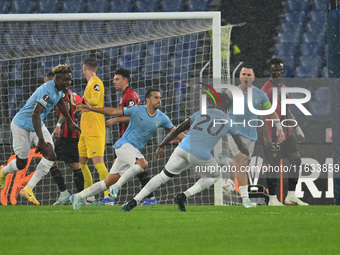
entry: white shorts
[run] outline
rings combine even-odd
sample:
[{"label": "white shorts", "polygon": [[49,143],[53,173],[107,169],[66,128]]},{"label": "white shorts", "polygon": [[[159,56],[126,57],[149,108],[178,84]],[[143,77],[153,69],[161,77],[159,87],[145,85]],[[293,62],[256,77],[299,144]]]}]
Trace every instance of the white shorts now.
[{"label": "white shorts", "polygon": [[117,157],[115,161],[110,170],[110,174],[118,174],[121,176],[132,166],[134,165],[137,159],[144,158],[144,157],[139,150],[129,143],[125,143],[119,148],[114,150]]},{"label": "white shorts", "polygon": [[[232,154],[234,158],[237,154],[241,153],[236,144],[232,136],[228,136],[228,141],[229,147],[232,153]],[[241,138],[246,146],[249,152],[250,156],[252,156],[254,150],[255,142],[254,140],[251,140],[242,136],[241,137]]]},{"label": "white shorts", "polygon": [[[21,159],[27,159],[30,151],[32,143],[33,143],[36,147],[39,139],[34,131],[28,131],[19,127],[14,123],[12,121],[11,125],[11,129],[13,142],[13,149],[16,156]],[[41,128],[44,139],[46,143],[50,143],[54,149],[53,137],[52,139],[52,137],[45,125],[44,124]]]},{"label": "white shorts", "polygon": [[[212,167],[217,169],[217,163],[213,156],[209,161],[204,161],[200,160],[188,152],[183,149],[179,147],[176,147],[176,148],[170,157],[165,167],[166,170],[170,173],[176,175],[180,174],[182,172],[187,169],[191,166],[197,166],[205,168],[206,167]],[[211,174],[205,171],[204,175],[207,175],[211,176]],[[214,172],[216,173],[212,175],[214,176],[219,173]]]}]

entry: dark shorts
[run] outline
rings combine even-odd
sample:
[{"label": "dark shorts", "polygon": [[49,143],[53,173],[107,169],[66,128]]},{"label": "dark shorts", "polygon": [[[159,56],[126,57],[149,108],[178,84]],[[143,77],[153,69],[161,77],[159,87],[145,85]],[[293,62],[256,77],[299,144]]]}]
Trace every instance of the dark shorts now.
[{"label": "dark shorts", "polygon": [[290,155],[298,151],[298,149],[296,141],[293,135],[291,135],[283,142],[279,144],[275,143],[273,143],[271,148],[268,148],[264,147],[264,151],[265,157],[266,162],[273,164],[279,164],[280,159],[287,158],[289,154]]},{"label": "dark shorts", "polygon": [[63,161],[66,163],[78,163],[79,161],[78,143],[78,139],[72,138],[66,138],[62,137],[57,139],[54,144],[55,146],[55,152],[57,156],[57,160],[59,161]]}]

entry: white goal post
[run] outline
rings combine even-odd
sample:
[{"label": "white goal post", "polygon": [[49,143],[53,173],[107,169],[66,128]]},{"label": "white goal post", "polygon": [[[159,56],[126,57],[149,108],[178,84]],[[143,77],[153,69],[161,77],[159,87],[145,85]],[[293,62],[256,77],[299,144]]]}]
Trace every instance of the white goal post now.
[{"label": "white goal post", "polygon": [[[131,85],[143,100],[146,89],[155,87],[161,90],[164,103],[164,110],[175,124],[178,124],[190,114],[190,107],[195,104],[195,91],[192,87],[197,83],[200,73],[210,84],[221,83],[222,73],[230,80],[229,61],[224,66],[221,57],[221,21],[220,12],[160,12],[156,13],[87,13],[53,14],[8,14],[0,15],[0,81],[1,90],[0,105],[2,110],[0,114],[0,162],[5,165],[12,154],[9,124],[15,113],[19,110],[30,95],[42,83],[43,75],[56,64],[69,63],[73,70],[73,85],[71,89],[81,95],[86,85],[82,73],[81,64],[88,57],[95,58],[99,63],[98,76],[103,80],[106,92],[105,103],[108,106],[118,107],[119,94],[112,86],[113,73],[116,69],[124,67],[132,70]],[[193,184],[198,178],[190,174],[183,173],[180,178],[170,182],[154,194],[161,204],[172,204],[172,199],[175,194]],[[36,195],[42,204],[52,204],[59,194],[51,178],[48,174],[36,188]],[[210,190],[188,201],[197,204],[224,204],[220,181]],[[112,145],[117,137],[117,128],[107,128],[107,144],[105,160],[106,165],[109,170],[112,163]],[[133,180],[124,188],[118,202],[122,203],[141,189],[138,180]],[[164,138],[164,132],[159,131],[143,152],[150,163],[156,144]],[[174,148],[173,146],[166,148],[165,158],[156,164],[150,164],[149,175],[153,176],[161,170]],[[59,167],[65,176],[68,189],[74,189],[70,170],[64,163],[58,162]],[[57,119],[54,112],[46,119],[46,126],[52,131]],[[33,172],[36,165],[33,159],[27,173]],[[216,158],[222,152],[221,143],[215,150]],[[2,199],[6,196],[10,205],[11,186],[7,194],[2,194]],[[98,181],[98,176],[92,166],[94,181]],[[27,203],[18,198],[18,203],[23,204]],[[202,70],[210,62],[209,68]],[[229,50],[229,44],[223,46]],[[228,34],[230,38],[231,25]]]}]

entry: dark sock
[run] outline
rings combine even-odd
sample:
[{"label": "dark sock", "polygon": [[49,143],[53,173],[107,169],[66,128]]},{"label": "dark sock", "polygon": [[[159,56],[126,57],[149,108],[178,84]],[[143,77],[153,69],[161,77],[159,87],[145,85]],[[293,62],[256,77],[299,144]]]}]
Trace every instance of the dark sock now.
[{"label": "dark sock", "polygon": [[288,178],[288,191],[295,191],[298,180],[297,178]]},{"label": "dark sock", "polygon": [[267,188],[268,186],[269,195],[276,195],[277,180],[279,179],[275,178],[267,178]]},{"label": "dark sock", "polygon": [[[139,180],[141,184],[142,188],[150,181],[150,177],[148,175],[146,171],[144,171],[138,175]],[[151,199],[150,198],[154,197],[154,193],[152,191],[147,197],[147,198]]]},{"label": "dark sock", "polygon": [[60,192],[66,191],[66,187],[63,176],[62,175],[60,170],[55,166],[50,169],[50,171],[51,175],[54,181],[57,185],[58,187]]},{"label": "dark sock", "polygon": [[77,191],[77,192],[81,192],[84,188],[84,179],[83,174],[81,170],[82,169],[79,169],[71,171],[73,172],[73,177],[74,181]]}]

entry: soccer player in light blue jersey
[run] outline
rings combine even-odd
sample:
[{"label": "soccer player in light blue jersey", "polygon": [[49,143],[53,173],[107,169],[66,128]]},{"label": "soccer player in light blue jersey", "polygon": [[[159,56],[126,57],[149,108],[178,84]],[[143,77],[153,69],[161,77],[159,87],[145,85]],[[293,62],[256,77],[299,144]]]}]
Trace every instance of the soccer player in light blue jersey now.
[{"label": "soccer player in light blue jersey", "polygon": [[130,211],[140,203],[143,198],[160,186],[190,167],[194,166],[199,168],[198,174],[202,176],[194,185],[184,192],[176,196],[174,200],[178,205],[179,211],[186,211],[185,204],[187,197],[192,196],[200,192],[214,184],[220,176],[220,172],[217,167],[217,163],[211,153],[212,150],[220,139],[226,134],[230,134],[238,146],[239,150],[243,152],[243,161],[247,161],[249,153],[241,139],[237,127],[231,125],[231,121],[226,112],[232,102],[226,94],[223,94],[222,99],[223,108],[220,105],[220,109],[207,109],[207,114],[202,115],[200,111],[196,112],[181,124],[164,139],[159,146],[155,154],[154,161],[156,161],[159,156],[163,154],[163,147],[171,141],[180,133],[190,128],[190,130],[185,136],[181,142],[171,155],[165,167],[161,173],[153,177],[143,189],[130,201],[124,204],[121,208],[122,211]]},{"label": "soccer player in light blue jersey", "polygon": [[13,138],[13,149],[17,158],[13,160],[6,166],[0,166],[0,189],[4,189],[7,173],[14,173],[25,168],[32,143],[36,146],[36,152],[41,152],[43,156],[37,167],[36,171],[30,180],[24,188],[20,190],[20,195],[26,198],[32,203],[36,205],[40,204],[37,200],[32,190],[36,185],[49,171],[56,159],[53,140],[51,135],[45,125],[43,121],[52,109],[57,105],[60,111],[70,124],[70,129],[80,131],[77,125],[73,122],[63,101],[64,94],[70,86],[72,77],[71,76],[72,69],[66,65],[59,65],[52,70],[55,75],[54,80],[49,81],[38,87],[25,104],[14,117],[11,124],[11,130]]},{"label": "soccer player in light blue jersey", "polygon": [[[115,152],[117,156],[116,160],[112,166],[109,175],[105,180],[95,183],[90,187],[70,197],[74,209],[79,209],[87,197],[95,195],[109,188],[110,186],[110,196],[116,198],[119,190],[121,187],[136,175],[142,173],[148,167],[148,163],[141,153],[141,151],[157,129],[162,127],[169,130],[175,130],[174,126],[166,114],[159,110],[161,103],[161,95],[159,91],[155,89],[151,89],[145,94],[146,101],[146,105],[118,108],[107,107],[101,108],[92,107],[87,104],[79,106],[83,108],[82,112],[92,111],[108,115],[130,117],[130,122],[128,127],[123,135],[114,145]],[[177,137],[181,140],[183,138],[184,134],[181,134]]]},{"label": "soccer player in light blue jersey", "polygon": [[[248,88],[252,88],[252,99],[253,107],[258,110],[262,109],[265,110],[270,109],[271,105],[267,95],[261,90],[253,86],[253,81],[255,80],[255,76],[253,68],[249,66],[245,66],[241,69],[239,77],[241,83],[239,86],[243,93],[244,97],[244,115],[237,115],[233,114],[233,105],[231,108],[229,113],[234,125],[238,127],[242,139],[248,149],[250,156],[253,154],[255,143],[257,139],[257,128],[256,130],[257,123],[250,121],[258,119],[258,115],[251,112],[248,105]],[[241,164],[237,164],[237,177],[244,207],[249,207],[256,206],[256,204],[250,202],[248,192],[248,179],[246,171],[240,171],[240,169],[246,169],[247,165]],[[228,136],[228,143],[235,162],[240,162],[239,158],[242,157],[242,154],[236,145],[232,137]],[[280,120],[275,111],[270,115],[277,128],[278,141],[281,142],[285,139],[282,127],[280,123]],[[233,100],[232,92],[228,90],[227,95]]]}]

